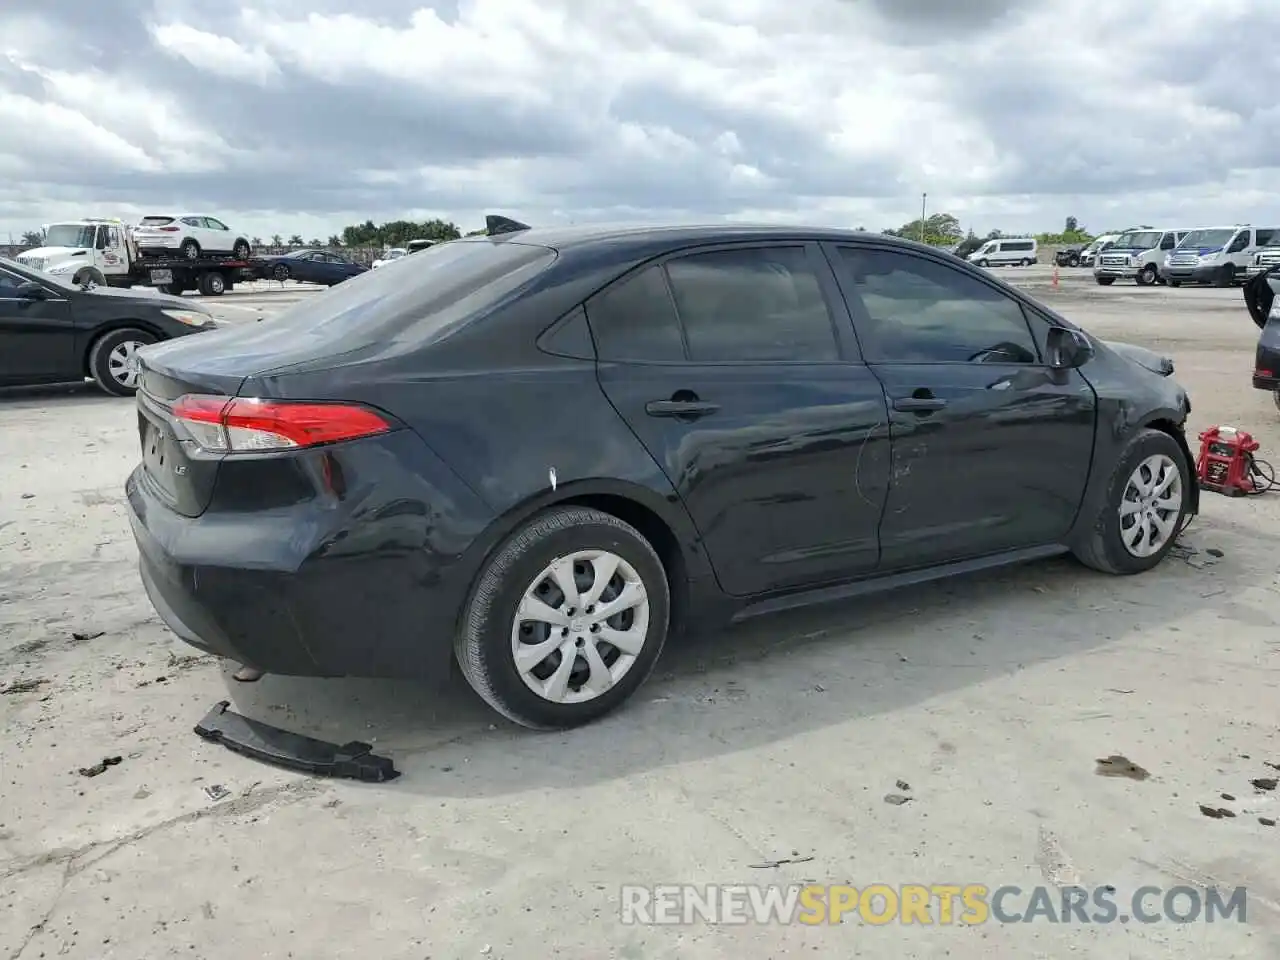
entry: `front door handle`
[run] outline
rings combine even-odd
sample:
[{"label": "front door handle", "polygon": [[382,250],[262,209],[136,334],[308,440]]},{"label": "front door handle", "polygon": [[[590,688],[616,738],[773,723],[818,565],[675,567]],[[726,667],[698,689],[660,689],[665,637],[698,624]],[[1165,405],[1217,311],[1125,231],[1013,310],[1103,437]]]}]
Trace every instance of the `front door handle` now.
[{"label": "front door handle", "polygon": [[945,399],[929,396],[913,396],[894,400],[894,410],[905,412],[927,413],[944,408],[948,404]]},{"label": "front door handle", "polygon": [[649,415],[655,417],[666,417],[686,419],[695,419],[715,413],[721,408],[719,404],[697,400],[684,400],[670,399],[650,401],[645,405],[645,412]]}]

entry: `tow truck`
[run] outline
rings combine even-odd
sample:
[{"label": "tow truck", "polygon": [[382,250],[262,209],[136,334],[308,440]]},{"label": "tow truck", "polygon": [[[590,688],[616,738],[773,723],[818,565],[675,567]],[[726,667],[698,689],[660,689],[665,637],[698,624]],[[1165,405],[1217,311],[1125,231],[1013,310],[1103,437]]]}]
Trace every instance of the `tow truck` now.
[{"label": "tow truck", "polygon": [[69,280],[79,286],[97,285],[124,288],[139,286],[153,287],[164,293],[176,295],[192,290],[207,296],[219,296],[233,288],[235,283],[252,278],[251,263],[228,256],[201,256],[194,258],[175,256],[145,257],[137,247],[130,227],[119,219],[88,218],[44,225],[44,245],[18,255],[17,261],[31,268]]}]

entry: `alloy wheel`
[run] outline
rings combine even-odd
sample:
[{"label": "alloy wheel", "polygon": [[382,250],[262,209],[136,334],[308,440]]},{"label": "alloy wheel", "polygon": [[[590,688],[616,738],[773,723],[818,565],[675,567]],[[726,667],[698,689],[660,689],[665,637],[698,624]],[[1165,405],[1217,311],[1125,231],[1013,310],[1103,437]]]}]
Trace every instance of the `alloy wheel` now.
[{"label": "alloy wheel", "polygon": [[1144,459],[1130,475],[1120,502],[1119,511],[1121,541],[1132,556],[1140,558],[1150,557],[1166,546],[1176,534],[1183,505],[1183,486],[1181,472],[1172,458],[1164,454],[1155,454]]},{"label": "alloy wheel", "polygon": [[563,704],[588,702],[612,689],[633,666],[649,634],[650,604],[642,577],[628,562],[608,550],[581,550],[555,560],[540,572],[524,593],[512,625],[511,648],[515,669],[527,687],[544,700]]},{"label": "alloy wheel", "polygon": [[113,380],[123,387],[136,390],[138,373],[138,349],[145,345],[141,341],[126,340],[116,345],[109,354],[107,364],[109,373]]}]

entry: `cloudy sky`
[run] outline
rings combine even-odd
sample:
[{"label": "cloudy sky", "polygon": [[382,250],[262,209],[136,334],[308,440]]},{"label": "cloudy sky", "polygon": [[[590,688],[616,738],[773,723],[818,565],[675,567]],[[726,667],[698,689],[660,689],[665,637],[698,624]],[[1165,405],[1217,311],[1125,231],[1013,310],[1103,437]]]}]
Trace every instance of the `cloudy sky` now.
[{"label": "cloudy sky", "polygon": [[363,0],[43,0],[0,4],[0,239],[69,215],[123,216],[177,209],[219,214],[249,233],[326,236],[355,221],[442,216],[474,229],[488,210],[534,222],[735,217],[883,228],[918,216],[921,196],[978,230],[1058,230],[1068,214],[1090,227],[1280,221],[1280,100],[1276,96],[1280,0],[1146,1],[1141,5],[1043,0]]}]

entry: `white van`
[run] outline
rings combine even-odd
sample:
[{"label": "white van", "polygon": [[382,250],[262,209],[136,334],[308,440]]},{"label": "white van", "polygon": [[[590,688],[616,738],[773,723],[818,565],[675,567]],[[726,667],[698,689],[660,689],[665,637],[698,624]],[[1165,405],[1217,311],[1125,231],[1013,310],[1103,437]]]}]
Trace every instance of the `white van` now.
[{"label": "white van", "polygon": [[1162,280],[1160,265],[1167,254],[1173,251],[1179,242],[1191,231],[1187,229],[1140,227],[1124,231],[1115,241],[1111,249],[1099,255],[1093,274],[1098,285],[1111,285],[1118,279],[1132,279],[1139,285],[1152,285]]},{"label": "white van", "polygon": [[1192,230],[1164,260],[1162,276],[1170,286],[1175,287],[1185,283],[1211,283],[1221,286],[1231,286],[1239,279],[1245,278],[1259,253],[1277,233],[1277,228],[1258,228],[1247,224],[1227,227],[1215,227]]},{"label": "white van", "polygon": [[982,267],[1015,265],[1028,266],[1038,262],[1038,244],[1034,238],[1001,238],[987,241],[982,247],[968,256],[968,261]]},{"label": "white van", "polygon": [[1098,256],[1111,248],[1119,234],[1106,234],[1096,238],[1079,252],[1079,262],[1081,267],[1092,267]]}]

